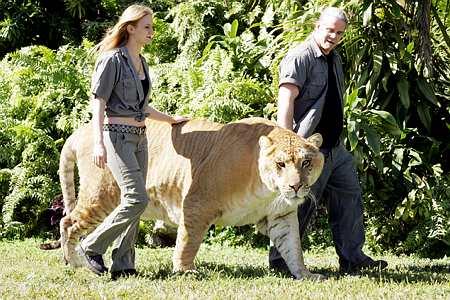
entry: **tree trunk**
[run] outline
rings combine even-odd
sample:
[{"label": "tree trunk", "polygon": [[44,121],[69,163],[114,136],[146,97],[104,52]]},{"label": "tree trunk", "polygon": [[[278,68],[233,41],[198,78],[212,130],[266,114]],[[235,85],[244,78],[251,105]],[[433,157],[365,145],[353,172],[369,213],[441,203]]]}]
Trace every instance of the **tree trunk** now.
[{"label": "tree trunk", "polygon": [[421,71],[425,77],[431,76],[432,68],[432,55],[430,34],[431,12],[431,0],[421,0],[416,2],[418,2],[416,12],[414,18],[415,27],[417,28],[418,32],[418,42],[417,53],[419,60],[421,64]]}]

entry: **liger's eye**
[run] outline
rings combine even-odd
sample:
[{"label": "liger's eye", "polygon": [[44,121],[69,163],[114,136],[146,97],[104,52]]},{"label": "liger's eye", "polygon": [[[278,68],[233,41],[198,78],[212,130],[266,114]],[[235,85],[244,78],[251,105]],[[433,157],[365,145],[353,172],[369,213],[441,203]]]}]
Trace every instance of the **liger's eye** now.
[{"label": "liger's eye", "polygon": [[302,163],[302,168],[305,168],[310,166],[311,162],[310,160],[304,160]]},{"label": "liger's eye", "polygon": [[285,166],[285,163],[283,162],[278,162],[276,163],[277,167],[282,168],[286,167]]}]

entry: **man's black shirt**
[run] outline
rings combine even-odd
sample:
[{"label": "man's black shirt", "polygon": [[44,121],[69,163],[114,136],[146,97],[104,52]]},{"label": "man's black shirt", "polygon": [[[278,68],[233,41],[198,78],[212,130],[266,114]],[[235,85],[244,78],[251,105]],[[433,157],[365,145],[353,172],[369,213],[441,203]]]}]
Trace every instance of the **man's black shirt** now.
[{"label": "man's black shirt", "polygon": [[339,137],[343,128],[343,111],[337,87],[336,78],[334,74],[333,61],[333,54],[326,56],[328,65],[328,87],[324,106],[319,124],[317,126],[315,131],[321,134],[323,138],[323,143],[321,148],[330,149],[339,143]]}]

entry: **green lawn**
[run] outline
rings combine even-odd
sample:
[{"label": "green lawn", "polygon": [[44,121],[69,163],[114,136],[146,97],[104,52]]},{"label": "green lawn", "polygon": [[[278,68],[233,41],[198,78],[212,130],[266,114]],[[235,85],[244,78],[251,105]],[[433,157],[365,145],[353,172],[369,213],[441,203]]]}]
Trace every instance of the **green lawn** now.
[{"label": "green lawn", "polygon": [[40,299],[44,298],[73,299],[167,299],[339,299],[450,299],[450,259],[431,260],[412,257],[398,257],[390,255],[385,257],[390,264],[388,268],[380,273],[367,273],[360,276],[339,276],[337,272],[337,259],[333,249],[317,252],[306,252],[305,257],[307,266],[313,271],[328,275],[329,279],[323,282],[297,281],[270,272],[267,266],[267,254],[264,249],[232,248],[215,245],[202,245],[196,261],[200,275],[171,276],[171,257],[173,249],[150,249],[146,248],[137,250],[137,269],[142,273],[140,277],[111,281],[108,276],[99,277],[83,269],[73,269],[63,264],[59,250],[45,251],[38,249],[36,240],[23,241],[0,242],[0,299]]}]

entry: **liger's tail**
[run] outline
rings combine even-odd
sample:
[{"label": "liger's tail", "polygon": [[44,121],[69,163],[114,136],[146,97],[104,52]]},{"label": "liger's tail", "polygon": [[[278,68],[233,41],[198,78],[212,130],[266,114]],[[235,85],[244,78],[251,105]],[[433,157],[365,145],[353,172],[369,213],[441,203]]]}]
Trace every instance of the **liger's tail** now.
[{"label": "liger's tail", "polygon": [[[76,160],[75,141],[76,138],[75,135],[71,135],[66,141],[61,152],[60,156],[59,167],[59,171],[60,183],[63,196],[64,210],[64,215],[68,216],[74,208],[76,204],[75,184],[74,179],[74,172]],[[58,240],[40,244],[39,248],[43,250],[49,250],[56,249],[61,247],[61,239]]]},{"label": "liger's tail", "polygon": [[64,207],[65,215],[69,215],[76,205],[75,183],[74,178],[74,172],[76,160],[76,154],[75,145],[76,135],[71,135],[66,141],[61,152],[59,164],[59,175],[61,188],[63,196]]}]

